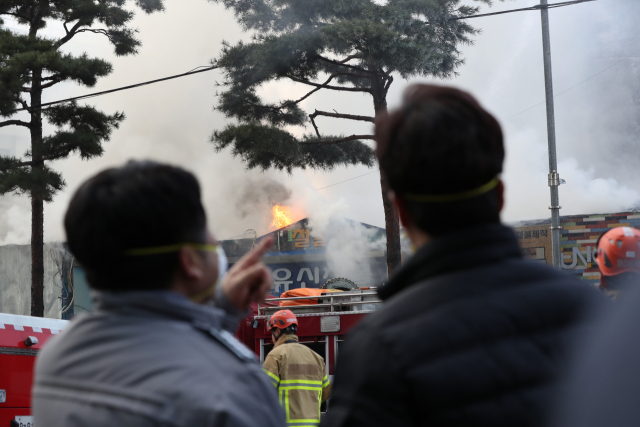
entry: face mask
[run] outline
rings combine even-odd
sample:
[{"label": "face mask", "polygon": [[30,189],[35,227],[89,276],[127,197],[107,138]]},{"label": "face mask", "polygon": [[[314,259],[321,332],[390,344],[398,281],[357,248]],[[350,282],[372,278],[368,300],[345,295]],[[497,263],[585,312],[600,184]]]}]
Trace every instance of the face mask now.
[{"label": "face mask", "polygon": [[228,260],[222,246],[218,245],[216,250],[218,261],[218,278],[214,286],[215,287],[222,282],[223,277],[226,275],[228,268]]},{"label": "face mask", "polygon": [[218,276],[215,283],[213,285],[203,292],[190,298],[193,302],[198,303],[208,302],[213,301],[213,296],[217,287],[222,281],[227,272],[228,268],[228,260],[222,246],[218,245],[216,249],[218,265]]}]

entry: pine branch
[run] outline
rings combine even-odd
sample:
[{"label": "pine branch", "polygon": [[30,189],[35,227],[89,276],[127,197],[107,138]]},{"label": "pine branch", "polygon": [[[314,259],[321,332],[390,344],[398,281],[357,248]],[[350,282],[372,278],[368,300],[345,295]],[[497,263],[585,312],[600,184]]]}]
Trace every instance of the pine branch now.
[{"label": "pine branch", "polygon": [[352,59],[359,59],[362,57],[361,54],[352,54],[354,55],[350,55],[346,58],[340,61],[337,61],[342,64],[343,64],[351,60]]},{"label": "pine branch", "polygon": [[74,37],[78,30],[82,25],[80,21],[79,21],[70,29],[72,30],[68,30],[66,26],[66,21],[64,25],[64,26],[66,33],[66,35],[60,39],[54,45],[54,49],[58,48],[66,43]]},{"label": "pine branch", "polygon": [[314,118],[318,116],[324,116],[338,118],[342,118],[351,120],[362,121],[366,121],[374,123],[375,121],[375,117],[346,114],[328,112],[315,110],[313,114],[309,115],[310,118]]},{"label": "pine branch", "polygon": [[100,34],[106,36],[111,42],[115,41],[113,39],[107,30],[103,29],[98,29],[84,28],[77,31],[76,30],[76,34],[84,32],[90,32],[96,34]]},{"label": "pine branch", "polygon": [[[63,156],[45,156],[40,159],[38,163],[40,163],[44,161],[50,161],[55,160],[62,157]],[[24,166],[33,166],[34,162],[32,161],[25,161],[17,163],[17,166],[23,167]]]},{"label": "pine branch", "polygon": [[[344,62],[332,60],[328,58],[318,55],[317,58],[318,59],[325,62],[335,65],[342,66],[357,70],[358,71],[369,74],[375,74],[375,73],[360,67],[344,63]],[[344,60],[342,61],[348,61],[348,60],[356,58],[356,55],[351,55]]]},{"label": "pine branch", "polygon": [[315,110],[314,113],[309,115],[310,119],[315,131],[318,138],[321,138],[318,127],[315,122],[315,118],[318,116],[324,116],[338,118],[348,119],[352,120],[373,122],[376,120],[372,117],[337,113],[337,112],[333,113],[322,111]]},{"label": "pine branch", "polygon": [[50,82],[40,86],[43,89],[51,87],[63,81],[65,79],[59,78],[55,79],[52,79]]},{"label": "pine branch", "polygon": [[[306,94],[302,97],[297,100],[284,103],[280,108],[282,108],[286,107],[290,105],[297,104],[301,102],[306,99],[314,93],[322,89],[324,87],[317,87]],[[336,76],[337,75],[331,75],[323,84],[323,86],[326,85],[332,81]]]},{"label": "pine branch", "polygon": [[[286,77],[296,82],[319,88],[322,88],[339,91],[360,92],[371,93],[370,89],[356,88],[335,86],[330,86],[326,84],[322,84],[311,82],[307,80],[298,78],[290,75],[286,75]],[[341,74],[336,74],[339,75]]]},{"label": "pine branch", "polygon": [[319,141],[301,142],[300,145],[312,145],[316,144],[321,145],[331,145],[349,141],[364,139],[370,140],[374,140],[374,135],[352,135],[350,136],[336,139],[332,140]]},{"label": "pine branch", "polygon": [[2,122],[0,122],[0,127],[2,127],[14,125],[21,126],[29,128],[31,127],[30,123],[19,120],[13,119],[15,120],[9,120]]},{"label": "pine branch", "polygon": [[25,21],[29,21],[28,17],[23,16],[17,13],[7,12],[2,12],[0,15],[7,15],[14,16],[18,18],[24,19]]}]

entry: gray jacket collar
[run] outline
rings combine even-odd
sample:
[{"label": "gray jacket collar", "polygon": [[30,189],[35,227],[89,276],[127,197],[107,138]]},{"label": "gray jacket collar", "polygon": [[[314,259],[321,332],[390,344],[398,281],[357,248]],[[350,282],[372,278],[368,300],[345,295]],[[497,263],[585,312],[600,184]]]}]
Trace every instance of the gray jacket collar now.
[{"label": "gray jacket collar", "polygon": [[122,292],[117,293],[102,291],[93,291],[94,309],[99,312],[108,312],[147,317],[169,318],[195,324],[206,325],[218,329],[226,327],[227,315],[223,309],[208,305],[195,304],[184,296],[172,291],[144,291]]}]

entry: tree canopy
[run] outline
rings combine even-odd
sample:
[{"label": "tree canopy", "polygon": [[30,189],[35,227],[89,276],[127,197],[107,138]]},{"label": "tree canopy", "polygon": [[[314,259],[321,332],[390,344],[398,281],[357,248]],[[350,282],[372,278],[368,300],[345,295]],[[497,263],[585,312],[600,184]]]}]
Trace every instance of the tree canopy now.
[{"label": "tree canopy", "polygon": [[[370,94],[375,114],[386,111],[386,97],[395,75],[405,79],[416,76],[450,78],[463,62],[458,46],[472,43],[471,37],[480,32],[462,19],[478,12],[481,4],[491,5],[490,0],[476,0],[477,6],[464,5],[460,0],[210,0],[222,3],[234,12],[243,29],[252,33],[250,42],[224,43],[220,57],[213,62],[224,71],[223,89],[217,108],[235,122],[213,133],[211,140],[217,152],[230,147],[233,155],[240,157],[249,168],[291,170],[295,168],[309,168],[329,170],[338,165],[374,165],[373,149],[362,140],[373,140],[373,135],[344,135],[322,134],[316,122],[317,116],[368,122],[374,122],[374,116],[315,110],[311,113],[303,111],[299,104],[320,91],[335,91]],[[400,264],[400,245],[399,220],[388,196],[388,184],[382,175],[381,186],[387,238],[387,262],[389,274]],[[260,98],[259,91],[267,82],[289,81],[308,86],[309,90],[303,97],[268,103]],[[314,129],[298,139],[291,131],[291,127],[310,125]]]},{"label": "tree canopy", "polygon": [[[74,102],[42,108],[42,92],[63,82],[72,82],[87,87],[93,87],[98,79],[112,73],[112,64],[98,58],[91,58],[87,54],[75,55],[65,52],[62,47],[81,33],[107,37],[117,56],[136,54],[141,42],[136,36],[136,30],[130,26],[136,6],[148,14],[163,9],[163,0],[16,0],[0,0],[0,117],[9,119],[0,122],[0,127],[19,126],[29,129],[31,148],[22,156],[0,157],[0,194],[13,193],[30,195],[32,211],[32,229],[31,252],[32,258],[31,315],[44,316],[43,297],[43,202],[52,200],[53,196],[65,186],[64,178],[46,162],[65,158],[75,152],[86,160],[103,154],[102,144],[109,140],[111,133],[125,118],[124,113],[107,114],[90,105],[79,105]],[[59,38],[41,35],[48,26],[56,26],[65,32]],[[7,28],[5,22],[9,17],[24,27],[26,34]],[[52,135],[43,136],[43,124],[45,120],[56,129]],[[27,112],[29,119],[11,118],[22,111]]]},{"label": "tree canopy", "polygon": [[[477,13],[480,8],[460,4],[460,0],[393,0],[385,2],[365,0],[214,0],[233,10],[238,21],[245,30],[252,32],[251,42],[225,43],[220,56],[214,63],[223,69],[225,79],[217,108],[227,116],[238,121],[213,134],[212,141],[218,151],[232,146],[232,153],[242,158],[249,167],[286,169],[303,168],[331,169],[335,165],[358,164],[373,166],[372,149],[360,140],[372,139],[372,135],[321,135],[314,118],[324,116],[373,122],[372,117],[316,111],[310,114],[300,109],[300,103],[320,90],[330,90],[371,94],[376,112],[386,108],[386,95],[395,75],[407,79],[414,76],[450,78],[462,61],[458,45],[472,43],[471,37],[479,32],[460,18]],[[258,95],[259,88],[267,82],[287,80],[309,86],[309,93],[298,99],[284,99],[275,103],[264,102]],[[310,123],[316,131],[297,138],[285,128],[293,126],[306,126]],[[491,4],[489,0],[475,0],[479,3]]]}]

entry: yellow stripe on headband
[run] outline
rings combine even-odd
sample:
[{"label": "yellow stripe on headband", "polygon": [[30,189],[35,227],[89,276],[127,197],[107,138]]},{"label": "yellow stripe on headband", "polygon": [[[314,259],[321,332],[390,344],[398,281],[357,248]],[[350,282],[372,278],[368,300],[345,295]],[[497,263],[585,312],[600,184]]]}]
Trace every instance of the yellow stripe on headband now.
[{"label": "yellow stripe on headband", "polygon": [[495,177],[489,182],[475,189],[463,192],[450,194],[438,195],[424,195],[406,194],[402,196],[407,201],[431,203],[443,203],[467,199],[487,193],[496,187],[500,181],[498,177]]},{"label": "yellow stripe on headband", "polygon": [[124,256],[144,256],[151,255],[164,254],[173,252],[177,252],[184,247],[188,247],[195,250],[215,252],[217,249],[217,245],[208,244],[190,243],[181,243],[177,244],[157,247],[141,248],[131,249],[124,252]]}]

